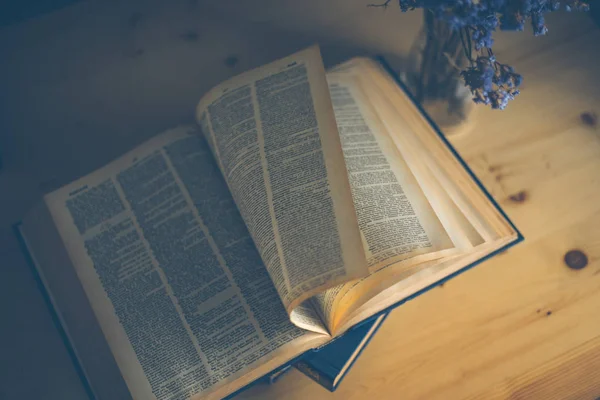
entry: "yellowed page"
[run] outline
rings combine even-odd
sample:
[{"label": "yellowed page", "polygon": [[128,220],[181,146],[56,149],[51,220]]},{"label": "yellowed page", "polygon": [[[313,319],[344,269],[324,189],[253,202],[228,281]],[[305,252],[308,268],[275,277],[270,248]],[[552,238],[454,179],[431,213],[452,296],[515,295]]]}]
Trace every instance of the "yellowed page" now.
[{"label": "yellowed page", "polygon": [[368,274],[368,272],[339,138],[324,71],[318,46],[305,50],[234,78],[216,87],[203,97],[197,108],[197,119],[213,150],[231,192],[282,300],[292,319],[298,322],[310,320],[310,314],[294,315],[293,309],[305,300],[326,289]]},{"label": "yellowed page", "polygon": [[371,106],[355,80],[330,72],[328,80],[349,177],[351,189],[364,246],[370,270],[375,271],[384,266],[421,255],[429,254],[429,258],[437,258],[455,248],[454,244],[406,162],[385,128],[375,108]]},{"label": "yellowed page", "polygon": [[[371,275],[331,289],[315,297],[315,304],[327,322],[329,329],[333,330],[337,320],[351,304],[373,294],[384,284],[383,280],[417,264],[455,254],[462,234],[451,236],[445,229],[450,225],[442,223],[440,209],[436,212],[384,126],[376,109],[371,106],[356,79],[347,73],[331,72],[327,76],[341,139],[365,254],[369,264]],[[394,265],[394,270],[379,274],[374,273]]]},{"label": "yellowed page", "polygon": [[430,286],[476,261],[495,250],[514,240],[516,235],[512,235],[493,242],[478,245],[473,251],[441,260],[427,262],[413,270],[405,272],[393,278],[388,278],[386,286],[374,291],[367,301],[357,301],[352,305],[356,305],[336,327],[336,334],[341,334],[356,324]]},{"label": "yellowed page", "polygon": [[195,127],[182,127],[160,135],[103,168],[46,196],[46,203],[109,346],[133,398],[167,400],[210,396],[220,398],[304,351],[328,340],[329,336],[305,331],[292,324],[267,273],[206,144]]},{"label": "yellowed page", "polygon": [[[389,146],[398,151],[398,158],[405,160],[426,200],[437,216],[455,247],[455,252],[437,253],[438,257],[428,259],[417,256],[410,259],[385,265],[368,276],[329,290],[319,298],[321,308],[330,308],[328,326],[335,336],[355,323],[427,286],[435,279],[440,279],[457,270],[467,261],[475,259],[498,247],[510,239],[498,240],[498,234],[460,190],[463,177],[444,170],[443,158],[439,163],[422,140],[418,126],[406,122],[403,118],[404,112],[398,105],[402,95],[395,82],[390,82],[385,72],[370,60],[356,59],[344,64],[328,74],[329,82],[348,87],[362,106],[361,110],[371,108],[380,129],[388,134]],[[389,93],[389,85],[393,85],[393,93]],[[357,205],[357,210],[360,225],[360,210]]]},{"label": "yellowed page", "polygon": [[[478,213],[475,217],[473,209],[460,202],[460,196],[456,194],[457,190],[456,184],[446,177],[443,172],[443,168],[429,153],[427,149],[414,133],[412,133],[411,128],[389,101],[380,87],[373,82],[377,80],[373,75],[381,72],[378,70],[369,70],[369,74],[357,74],[354,84],[363,90],[367,98],[362,100],[372,105],[380,115],[381,124],[388,134],[391,141],[414,175],[420,187],[455,246],[465,251],[487,240],[493,240],[495,236],[485,224]],[[470,211],[470,217],[466,217],[463,211]]]},{"label": "yellowed page", "polygon": [[[374,108],[380,116],[381,123],[414,175],[438,217],[457,246],[465,250],[486,240],[494,240],[497,235],[476,209],[460,192],[457,181],[465,182],[464,169],[462,175],[449,177],[450,172],[445,171],[441,161],[437,159],[437,147],[433,149],[426,147],[422,139],[426,136],[431,136],[429,124],[418,124],[413,121],[410,123],[402,116],[408,113],[414,113],[414,105],[407,100],[405,95],[397,84],[381,66],[372,59],[362,58],[354,58],[336,67],[328,74],[348,78],[367,98],[366,102]],[[408,102],[411,109],[403,113],[404,105]],[[406,133],[419,130],[420,135]],[[448,152],[444,145],[444,152]],[[471,179],[467,178],[469,184]]]},{"label": "yellowed page", "polygon": [[[420,134],[408,138],[413,140],[415,148],[425,149],[423,160],[430,168],[431,172],[445,189],[456,205],[469,221],[474,226],[485,241],[492,241],[507,235],[512,234],[513,230],[511,226],[495,207],[490,207],[489,200],[438,136],[431,128],[429,124],[393,79],[382,67],[372,60],[360,59],[355,62],[360,64],[360,70],[372,78],[371,85],[376,85],[380,89],[368,93],[382,93],[387,99],[383,104],[389,111],[390,118],[385,121],[391,128],[399,123]],[[395,141],[402,135],[402,131],[389,128]],[[401,115],[402,122],[397,119]]]}]

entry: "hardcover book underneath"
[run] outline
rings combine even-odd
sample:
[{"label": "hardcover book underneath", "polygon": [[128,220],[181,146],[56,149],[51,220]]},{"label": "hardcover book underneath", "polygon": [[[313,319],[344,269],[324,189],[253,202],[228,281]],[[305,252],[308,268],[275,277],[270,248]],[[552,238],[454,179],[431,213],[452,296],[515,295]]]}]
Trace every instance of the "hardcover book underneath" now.
[{"label": "hardcover book underneath", "polygon": [[18,229],[95,399],[148,399],[171,400],[226,397],[293,362],[307,368],[316,350],[334,349],[339,370],[325,385],[335,388],[390,309],[521,239],[519,233],[445,139],[382,64],[370,59],[353,59],[326,72],[316,46],[225,81],[204,95],[196,108],[196,125],[177,127],[159,135],[102,168],[51,193],[24,218]]},{"label": "hardcover book underneath", "polygon": [[319,349],[307,353],[298,361],[294,365],[294,367],[325,388],[333,392],[337,389],[341,382],[367,345],[373,337],[383,322],[388,314],[382,314],[376,318],[372,318],[354,327],[337,339]]}]

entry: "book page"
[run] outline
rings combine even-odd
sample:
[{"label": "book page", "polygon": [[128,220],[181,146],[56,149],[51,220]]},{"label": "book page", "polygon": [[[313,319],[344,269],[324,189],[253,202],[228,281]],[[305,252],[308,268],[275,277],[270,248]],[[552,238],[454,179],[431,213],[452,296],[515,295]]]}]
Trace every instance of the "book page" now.
[{"label": "book page", "polygon": [[[498,235],[471,205],[471,197],[461,190],[472,182],[462,167],[450,179],[448,170],[458,162],[427,123],[416,124],[414,120],[423,117],[419,114],[415,117],[414,108],[401,88],[372,60],[354,59],[336,68],[328,74],[337,119],[343,138],[344,124],[337,115],[342,113],[351,133],[348,137],[360,150],[344,146],[344,153],[349,165],[348,156],[371,158],[374,170],[385,164],[375,155],[397,153],[389,159],[397,161],[395,174],[424,230],[441,236],[450,246],[428,254],[409,255],[408,259],[387,263],[376,269],[372,268],[370,276],[330,289],[322,295],[315,297],[317,309],[327,316],[328,328],[334,337],[354,324],[457,270],[467,262],[499,247],[512,237],[496,241]],[[482,206],[483,210],[495,210],[487,198]],[[373,176],[369,182],[365,180],[364,185],[377,185],[380,181]],[[368,198],[370,207],[379,208],[376,199]],[[356,205],[360,226],[362,209]],[[375,145],[378,141],[380,149],[373,151],[369,144]],[[352,177],[351,186],[354,195],[355,191]],[[425,137],[432,138],[425,144]]]},{"label": "book page", "polygon": [[[377,109],[380,114],[386,116],[382,119],[384,125],[388,128],[391,138],[414,175],[441,222],[457,247],[466,251],[486,241],[485,237],[490,238],[489,229],[478,229],[482,224],[477,222],[476,218],[468,218],[464,213],[468,207],[459,207],[456,201],[458,196],[451,196],[449,192],[456,184],[451,181],[439,179],[442,167],[435,162],[430,161],[435,158],[419,139],[417,135],[404,133],[410,132],[411,128],[389,101],[381,90],[377,90],[377,85],[372,85],[368,95],[370,104]],[[375,69],[373,73],[379,73]]]},{"label": "book page", "polygon": [[341,283],[366,275],[367,268],[341,147],[324,71],[318,47],[313,47],[258,69],[239,76],[216,87],[203,98],[197,108],[197,119],[213,150],[231,192],[282,300],[293,321],[312,319],[311,314],[293,315],[294,308],[315,294]]},{"label": "book page", "polygon": [[378,118],[365,96],[361,93],[360,88],[352,79],[329,73],[328,78],[329,86],[347,168],[354,203],[368,263],[371,271],[375,271],[381,267],[420,255],[454,249],[454,244],[404,159]]},{"label": "book page", "polygon": [[388,286],[377,290],[367,301],[358,303],[356,308],[351,311],[350,317],[342,322],[337,328],[341,333],[363,320],[430,286],[453,273],[480,259],[494,250],[510,242],[511,238],[506,238],[499,242],[480,244],[474,251],[445,259],[427,262],[420,265],[413,271],[408,271],[388,280]]},{"label": "book page", "polygon": [[292,324],[258,254],[206,144],[196,128],[181,127],[159,136],[103,168],[46,196],[46,202],[120,370],[134,399],[176,400],[211,394],[219,398],[275,367],[323,341],[329,337],[305,331]]},{"label": "book page", "polygon": [[[408,270],[417,264],[446,257],[458,252],[464,241],[462,232],[450,235],[440,215],[434,208],[382,122],[378,110],[374,109],[357,80],[353,78],[351,68],[342,68],[327,74],[335,114],[347,167],[353,199],[371,275],[331,289],[315,297],[314,301],[321,314],[325,315],[329,330],[334,332],[337,319],[349,308],[386,286],[379,279],[390,279],[404,270]],[[393,271],[376,272],[394,265]]]},{"label": "book page", "polygon": [[369,85],[379,88],[368,92],[375,95],[372,101],[387,110],[385,124],[390,127],[400,124],[405,128],[420,133],[411,137],[402,137],[398,130],[392,133],[393,139],[398,142],[399,146],[408,146],[416,152],[426,151],[421,159],[461,212],[486,242],[497,240],[503,236],[512,234],[512,229],[504,218],[495,207],[489,207],[489,200],[474,181],[469,176],[455,156],[448,149],[428,123],[389,74],[379,65],[371,60],[359,60],[361,70],[366,72],[373,77]]}]

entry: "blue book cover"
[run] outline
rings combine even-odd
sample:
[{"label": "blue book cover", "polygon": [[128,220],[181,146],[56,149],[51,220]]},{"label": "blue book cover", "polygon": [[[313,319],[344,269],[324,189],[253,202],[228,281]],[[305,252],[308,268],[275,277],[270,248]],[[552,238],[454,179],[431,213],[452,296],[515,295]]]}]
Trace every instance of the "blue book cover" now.
[{"label": "blue book cover", "polygon": [[386,313],[368,321],[358,326],[338,339],[315,351],[311,352],[294,364],[294,367],[325,388],[331,391],[335,391],[345,376],[371,340],[384,321],[388,314]]}]

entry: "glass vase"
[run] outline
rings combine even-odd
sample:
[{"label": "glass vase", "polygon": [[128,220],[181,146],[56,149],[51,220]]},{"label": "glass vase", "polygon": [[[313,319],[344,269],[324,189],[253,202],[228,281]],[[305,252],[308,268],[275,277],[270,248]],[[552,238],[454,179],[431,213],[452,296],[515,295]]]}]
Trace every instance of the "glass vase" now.
[{"label": "glass vase", "polygon": [[410,51],[408,59],[401,73],[402,78],[417,100],[446,135],[455,135],[468,132],[472,124],[472,112],[476,108],[469,90],[464,84],[460,72],[467,67],[468,63],[459,31],[453,29],[445,22],[434,18],[431,12],[425,10],[423,26]]}]

